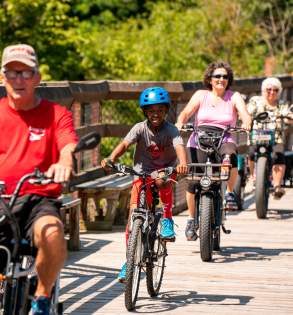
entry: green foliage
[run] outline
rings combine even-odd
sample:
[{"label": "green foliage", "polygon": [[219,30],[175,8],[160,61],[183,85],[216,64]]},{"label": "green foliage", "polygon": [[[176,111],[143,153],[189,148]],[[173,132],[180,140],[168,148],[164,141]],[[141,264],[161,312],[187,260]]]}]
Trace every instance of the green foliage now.
[{"label": "green foliage", "polygon": [[[196,80],[201,79],[203,71],[210,62],[219,59],[224,59],[231,63],[237,76],[259,75],[263,67],[265,47],[257,43],[258,28],[249,20],[249,16],[237,1],[208,1],[195,2],[190,1],[188,6],[182,9],[185,1],[149,3],[150,14],[148,18],[141,17],[131,18],[126,21],[122,21],[110,27],[99,27],[87,21],[82,24],[79,35],[81,37],[79,50],[83,52],[83,63],[86,79],[101,77],[112,79],[143,80]],[[84,37],[85,32],[90,35]]]},{"label": "green foliage", "polygon": [[34,45],[40,58],[43,79],[48,80],[120,79],[127,80],[200,80],[203,72],[208,63],[219,58],[230,61],[237,77],[252,76],[263,74],[264,61],[267,56],[274,57],[277,63],[277,72],[290,71],[292,67],[292,9],[293,0],[269,0],[265,2],[256,0],[177,0],[171,1],[136,0],[0,0],[0,49],[11,43],[25,42]]},{"label": "green foliage", "polygon": [[[37,0],[33,1],[27,0],[4,0],[0,8],[0,46],[1,50],[6,46],[10,44],[21,43],[27,43],[34,46],[40,58],[41,69],[44,75],[43,79],[48,79],[61,80],[73,78],[77,79],[80,74],[79,63],[75,49],[75,39],[70,31],[77,25],[77,18],[67,16],[70,9],[70,0]],[[77,71],[71,76],[71,69],[75,69]]]},{"label": "green foliage", "polygon": [[[117,146],[122,139],[118,138],[103,138],[101,142],[100,150],[100,154],[102,158],[108,157],[116,146]],[[128,150],[119,158],[119,162],[122,163],[129,165],[132,165],[135,146],[133,145],[131,146],[130,146]]]}]

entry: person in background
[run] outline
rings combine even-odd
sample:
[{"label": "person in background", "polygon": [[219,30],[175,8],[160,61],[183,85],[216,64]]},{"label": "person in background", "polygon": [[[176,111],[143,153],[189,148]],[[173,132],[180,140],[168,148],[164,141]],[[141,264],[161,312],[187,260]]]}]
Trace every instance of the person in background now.
[{"label": "person in background", "polygon": [[[228,126],[235,126],[236,124],[238,114],[242,122],[242,127],[247,130],[250,130],[251,122],[251,117],[247,111],[246,106],[242,97],[239,92],[233,92],[230,88],[233,82],[233,72],[229,64],[221,61],[209,64],[205,72],[203,81],[204,85],[207,89],[196,91],[178,117],[176,125],[179,130],[195,114],[194,126],[204,128],[207,130],[222,130]],[[220,153],[223,157],[226,155],[230,156],[230,162],[232,165],[231,174],[227,184],[227,190],[225,196],[226,209],[237,209],[237,202],[233,191],[238,172],[237,165],[236,145],[230,134],[223,142],[220,148]],[[186,194],[189,217],[187,223],[185,233],[188,240],[195,240],[198,238],[196,231],[198,227],[195,197],[196,187],[195,183],[189,183]],[[189,147],[192,163],[205,163],[207,158],[206,154],[198,149],[194,132],[190,137],[187,146]]]},{"label": "person in background", "polygon": [[[285,172],[285,159],[284,154],[285,132],[281,119],[276,119],[276,117],[281,115],[288,116],[292,115],[289,104],[281,99],[280,98],[282,91],[282,85],[279,79],[274,77],[270,77],[263,80],[261,87],[261,96],[253,96],[249,101],[247,107],[248,111],[253,117],[262,112],[268,112],[270,121],[268,126],[270,129],[275,130],[275,145],[273,146],[272,165],[272,172],[274,191],[273,195],[275,199],[280,199],[285,194],[285,190],[281,186]],[[256,150],[255,146],[250,146],[249,151],[249,159],[250,179],[251,183],[255,181],[254,173],[255,169],[254,165],[255,151]],[[259,124],[254,120],[253,129],[262,128],[262,124]],[[285,122],[290,123],[290,120]]]},{"label": "person in background", "polygon": [[[160,87],[152,87],[144,90],[141,94],[139,100],[139,107],[143,110],[146,120],[138,123],[131,129],[124,139],[112,152],[109,157],[101,161],[101,165],[106,168],[108,162],[113,163],[128,149],[130,145],[135,144],[136,146],[134,157],[134,169],[138,172],[152,172],[169,166],[175,167],[178,174],[186,173],[187,169],[187,158],[184,144],[177,128],[166,120],[167,113],[171,105],[170,97],[167,91]],[[159,196],[163,204],[163,215],[161,237],[167,241],[175,239],[174,224],[172,217],[173,193],[172,182],[162,183],[157,179],[156,184],[159,190]],[[131,194],[129,219],[133,210],[138,207],[139,199],[139,195],[142,185],[142,179],[135,179],[133,183]],[[122,268],[118,276],[119,282],[124,282],[126,275],[126,262]],[[152,196],[148,185],[147,194],[147,198],[148,204],[151,204]],[[126,228],[126,245],[128,245],[129,231],[129,223]],[[177,176],[173,173],[173,179]],[[179,162],[177,165],[177,158]]]},{"label": "person in background", "polygon": [[[0,152],[0,180],[5,182],[6,194],[11,194],[15,188],[17,183],[22,176],[33,171],[37,167],[55,182],[47,185],[32,185],[28,183],[24,185],[14,210],[16,218],[19,222],[22,235],[37,248],[36,265],[38,280],[38,284],[32,304],[32,315],[49,315],[51,291],[59,273],[64,264],[67,254],[66,243],[64,237],[63,225],[60,218],[59,209],[61,204],[57,199],[61,192],[61,183],[68,181],[73,169],[72,153],[77,143],[77,137],[74,131],[72,116],[70,112],[64,107],[40,98],[35,93],[35,89],[39,84],[41,79],[36,52],[33,47],[25,44],[18,44],[5,47],[2,56],[1,75],[7,96],[0,100],[0,127],[1,131]],[[11,232],[9,226],[3,225],[0,230],[0,242],[7,246],[11,245]],[[0,259],[0,264],[4,262]]]}]

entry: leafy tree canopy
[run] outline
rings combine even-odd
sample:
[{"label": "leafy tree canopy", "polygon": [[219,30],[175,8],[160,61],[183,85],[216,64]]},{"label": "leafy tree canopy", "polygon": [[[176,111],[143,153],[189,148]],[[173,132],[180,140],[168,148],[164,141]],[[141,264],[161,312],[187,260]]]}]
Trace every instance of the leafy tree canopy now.
[{"label": "leafy tree canopy", "polygon": [[131,80],[194,80],[201,79],[203,71],[209,62],[219,59],[223,59],[231,63],[236,75],[240,77],[263,74],[264,61],[267,56],[275,59],[277,73],[289,72],[292,67],[292,0],[269,0],[265,2],[254,0],[178,0],[171,1],[159,0],[5,0],[0,0],[0,50],[9,44],[22,42],[33,45],[38,53],[44,80],[120,79]]}]

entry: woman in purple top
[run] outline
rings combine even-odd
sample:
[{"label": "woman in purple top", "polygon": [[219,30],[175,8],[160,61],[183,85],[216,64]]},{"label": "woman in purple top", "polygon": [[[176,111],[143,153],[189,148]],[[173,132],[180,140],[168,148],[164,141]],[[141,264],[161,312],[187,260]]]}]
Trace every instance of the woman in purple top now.
[{"label": "woman in purple top", "polygon": [[[208,90],[199,90],[195,92],[186,106],[180,114],[178,118],[176,126],[180,130],[183,124],[187,123],[193,114],[195,114],[194,126],[206,126],[206,128],[214,130],[219,128],[223,129],[228,126],[235,126],[238,114],[242,122],[242,127],[247,130],[250,130],[251,122],[251,117],[247,111],[246,106],[242,97],[239,92],[234,92],[229,89],[233,81],[233,72],[229,64],[219,61],[210,64],[205,71],[203,83]],[[225,198],[227,208],[235,208],[236,202],[233,190],[237,175],[237,164],[236,145],[230,136],[224,140],[220,150],[222,156],[229,154],[232,167],[231,174],[227,186],[227,190]],[[197,240],[196,230],[198,225],[197,220],[195,200],[195,184],[189,184],[186,194],[187,203],[189,214],[185,233],[188,240]],[[188,142],[192,163],[202,163],[206,161],[206,154],[198,149],[197,150],[196,138],[193,133]]]}]

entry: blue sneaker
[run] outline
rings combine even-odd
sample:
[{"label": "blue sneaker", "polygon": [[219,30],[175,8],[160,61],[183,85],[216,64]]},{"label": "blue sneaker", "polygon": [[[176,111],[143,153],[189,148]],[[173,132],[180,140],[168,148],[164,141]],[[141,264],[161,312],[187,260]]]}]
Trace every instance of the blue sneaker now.
[{"label": "blue sneaker", "polygon": [[51,303],[50,298],[44,296],[40,296],[38,297],[33,299],[31,303],[32,313],[32,315],[49,315],[50,311],[50,305]]},{"label": "blue sneaker", "polygon": [[172,219],[168,218],[164,218],[161,222],[162,228],[160,234],[161,238],[166,239],[172,240],[175,239],[174,225],[174,221]]},{"label": "blue sneaker", "polygon": [[126,269],[127,265],[128,264],[124,263],[121,269],[120,273],[119,273],[117,278],[119,282],[124,283],[126,279]]}]

